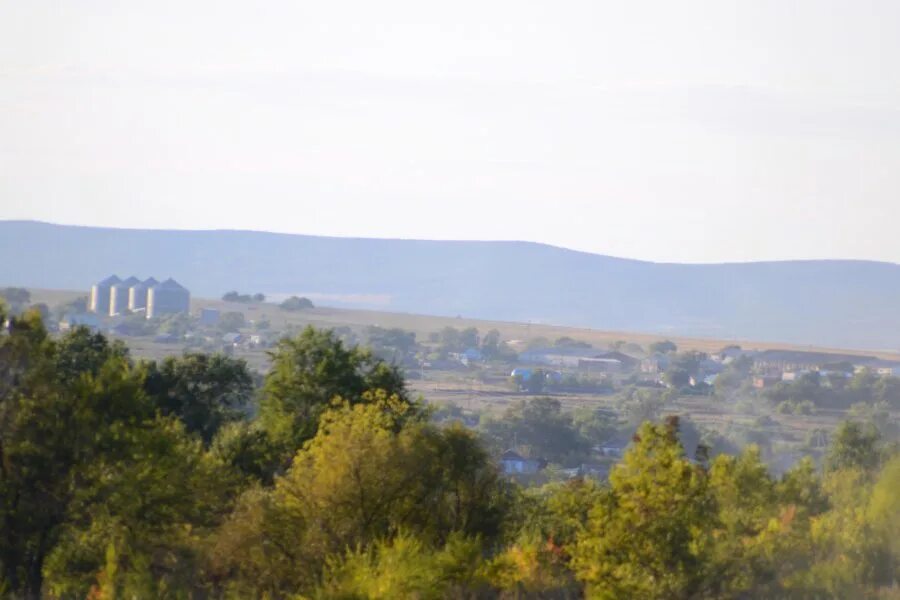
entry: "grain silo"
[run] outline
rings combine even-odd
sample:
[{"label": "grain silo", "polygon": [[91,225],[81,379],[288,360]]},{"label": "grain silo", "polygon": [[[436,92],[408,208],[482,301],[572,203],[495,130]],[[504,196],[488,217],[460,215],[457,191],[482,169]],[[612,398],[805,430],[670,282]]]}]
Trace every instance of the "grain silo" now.
[{"label": "grain silo", "polygon": [[144,281],[136,283],[129,288],[128,307],[132,312],[147,309],[148,290],[159,283],[155,278],[150,277]]},{"label": "grain silo", "polygon": [[113,275],[95,284],[91,288],[89,311],[104,315],[109,314],[110,308],[111,287],[122,282],[116,275]]},{"label": "grain silo", "polygon": [[190,306],[190,295],[188,290],[170,278],[163,282],[149,288],[147,300],[147,319],[152,318],[167,314],[188,313]]},{"label": "grain silo", "polygon": [[110,298],[109,315],[114,316],[122,314],[128,309],[129,292],[131,287],[141,281],[132,275],[127,279],[111,286],[110,291]]}]

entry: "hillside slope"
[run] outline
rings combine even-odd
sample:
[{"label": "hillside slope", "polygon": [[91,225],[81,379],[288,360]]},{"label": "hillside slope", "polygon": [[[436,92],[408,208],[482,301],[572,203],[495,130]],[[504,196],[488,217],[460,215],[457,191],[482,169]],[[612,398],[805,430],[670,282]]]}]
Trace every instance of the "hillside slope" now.
[{"label": "hillside slope", "polygon": [[882,349],[900,348],[900,264],[859,261],[799,261],[710,265],[682,265],[625,260],[525,242],[460,242],[332,238],[239,231],[172,231],[112,229],[53,225],[33,222],[0,221],[0,253],[5,258],[0,285],[87,290],[91,283],[109,274],[174,277],[198,295],[216,297],[231,289],[272,295],[302,293],[328,297],[323,302],[337,305],[494,319],[545,322],[610,329],[733,338],[766,339],[805,344]]}]

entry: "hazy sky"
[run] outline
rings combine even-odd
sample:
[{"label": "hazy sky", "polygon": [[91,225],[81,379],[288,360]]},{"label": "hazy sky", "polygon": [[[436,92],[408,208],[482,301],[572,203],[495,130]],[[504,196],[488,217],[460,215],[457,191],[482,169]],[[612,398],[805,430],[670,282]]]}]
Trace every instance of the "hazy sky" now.
[{"label": "hazy sky", "polygon": [[0,0],[0,218],[31,218],[65,223],[164,228],[238,228],[315,234],[389,237],[532,240],[608,254],[667,261],[708,261],[836,257],[900,260],[900,3],[894,0],[597,1],[263,1],[91,1]]}]

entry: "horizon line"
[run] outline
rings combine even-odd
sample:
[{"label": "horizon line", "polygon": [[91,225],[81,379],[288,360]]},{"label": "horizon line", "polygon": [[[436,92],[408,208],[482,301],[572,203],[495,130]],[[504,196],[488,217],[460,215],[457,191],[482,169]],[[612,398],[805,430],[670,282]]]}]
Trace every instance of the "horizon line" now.
[{"label": "horizon line", "polygon": [[704,266],[755,265],[787,263],[836,262],[854,262],[900,266],[900,262],[885,260],[860,258],[818,257],[745,260],[691,262],[681,262],[643,259],[602,253],[533,240],[511,239],[385,237],[350,235],[331,235],[252,229],[222,228],[141,227],[98,225],[91,224],[54,222],[38,219],[28,219],[18,218],[6,219],[0,218],[0,224],[9,223],[32,224],[59,227],[121,231],[183,233],[243,233],[344,240],[381,241],[439,243],[526,244],[541,246],[574,253],[625,261],[663,265]]}]

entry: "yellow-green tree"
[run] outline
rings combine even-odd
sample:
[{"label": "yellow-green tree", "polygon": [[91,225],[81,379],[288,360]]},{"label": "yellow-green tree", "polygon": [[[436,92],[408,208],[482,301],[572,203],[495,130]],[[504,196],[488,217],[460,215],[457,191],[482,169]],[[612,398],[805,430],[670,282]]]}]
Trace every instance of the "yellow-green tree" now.
[{"label": "yellow-green tree", "polygon": [[351,404],[364,401],[364,393],[379,389],[407,403],[411,403],[403,378],[398,369],[376,357],[367,349],[357,347],[347,348],[332,331],[307,328],[295,338],[282,340],[270,354],[272,365],[263,386],[260,410],[260,420],[272,442],[281,447],[288,461],[304,443],[315,435],[321,414],[335,398],[340,397]]},{"label": "yellow-green tree", "polygon": [[644,423],[637,432],[633,446],[610,476],[611,492],[592,509],[586,530],[579,538],[573,550],[573,566],[577,575],[586,585],[587,596],[594,598],[687,598],[699,595],[708,584],[708,572],[713,549],[712,532],[716,525],[716,508],[706,472],[686,458],[678,439],[677,418],[660,425]]},{"label": "yellow-green tree", "polygon": [[500,479],[472,434],[457,428],[442,431],[420,419],[409,419],[408,411],[416,410],[400,398],[381,392],[366,395],[366,401],[354,405],[340,400],[322,414],[316,435],[297,453],[287,474],[277,479],[273,491],[251,490],[221,532],[214,554],[214,571],[236,574],[235,588],[243,593],[308,591],[318,578],[327,558],[356,549],[364,550],[377,541],[389,542],[403,530],[428,545],[442,545],[455,532],[470,536],[495,536],[502,522],[505,497]]}]

